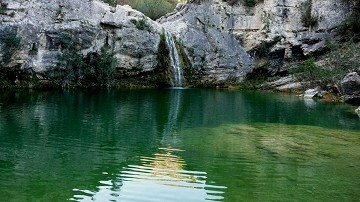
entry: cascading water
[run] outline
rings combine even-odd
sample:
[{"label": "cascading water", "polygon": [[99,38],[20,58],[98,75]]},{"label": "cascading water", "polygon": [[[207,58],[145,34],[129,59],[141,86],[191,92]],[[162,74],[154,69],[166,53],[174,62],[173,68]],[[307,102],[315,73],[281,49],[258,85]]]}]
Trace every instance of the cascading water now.
[{"label": "cascading water", "polygon": [[183,87],[182,78],[182,69],[181,64],[179,59],[179,55],[174,41],[173,37],[169,31],[164,30],[166,41],[168,48],[169,48],[171,71],[172,72],[171,83],[173,87]]}]

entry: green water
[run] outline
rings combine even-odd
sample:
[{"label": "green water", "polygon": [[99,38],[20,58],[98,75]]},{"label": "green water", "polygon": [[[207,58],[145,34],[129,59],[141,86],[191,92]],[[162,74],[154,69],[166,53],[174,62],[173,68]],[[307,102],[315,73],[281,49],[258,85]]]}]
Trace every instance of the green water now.
[{"label": "green water", "polygon": [[360,197],[360,119],[354,112],[355,107],[349,105],[308,101],[291,95],[259,92],[245,92],[221,90],[179,89],[165,89],[161,90],[110,90],[82,92],[78,91],[60,92],[0,92],[0,201],[201,201],[358,201]]}]

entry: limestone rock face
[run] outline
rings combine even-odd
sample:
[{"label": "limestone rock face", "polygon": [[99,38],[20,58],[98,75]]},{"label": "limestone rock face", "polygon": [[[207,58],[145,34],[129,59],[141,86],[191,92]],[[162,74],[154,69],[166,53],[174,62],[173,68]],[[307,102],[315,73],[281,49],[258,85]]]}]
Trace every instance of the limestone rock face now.
[{"label": "limestone rock face", "polygon": [[[121,6],[113,7],[95,0],[84,1],[80,0],[54,0],[50,1],[36,0],[2,0],[6,5],[6,12],[0,15],[0,30],[4,30],[7,27],[12,27],[16,29],[18,34],[22,39],[22,49],[18,61],[24,68],[28,68],[38,73],[43,72],[52,67],[56,64],[58,53],[64,48],[64,44],[75,44],[84,53],[92,51],[98,51],[105,45],[110,46],[113,51],[118,62],[116,67],[121,70],[142,72],[151,71],[157,65],[156,55],[162,29],[158,24],[142,14],[128,6]],[[29,54],[32,47],[37,47],[37,54]],[[140,27],[136,26],[137,21],[143,21],[146,26]]]},{"label": "limestone rock face", "polygon": [[[106,45],[114,51],[117,62],[117,69],[127,75],[132,75],[154,70],[157,64],[157,55],[163,26],[177,37],[177,42],[185,47],[185,52],[191,63],[191,73],[196,74],[201,82],[233,81],[237,82],[242,81],[245,77],[265,54],[269,56],[267,61],[263,63],[271,74],[276,74],[280,71],[284,61],[316,53],[325,49],[325,39],[333,35],[333,31],[350,13],[353,1],[343,0],[268,0],[260,1],[253,7],[246,6],[241,0],[189,0],[184,4],[180,4],[176,7],[176,11],[162,18],[155,22],[128,6],[122,6],[112,7],[97,0],[0,0],[7,7],[1,10],[0,17],[0,36],[6,27],[11,27],[17,30],[18,35],[23,39],[23,46],[16,58],[16,63],[35,72],[43,72],[56,65],[58,55],[64,48],[65,44],[73,44],[84,53],[98,51]],[[306,2],[310,2],[310,12],[312,17],[317,19],[315,24],[305,25],[302,19]],[[36,53],[29,53],[36,46]]]},{"label": "limestone rock face", "polygon": [[224,32],[220,27],[222,26],[223,16],[219,14],[216,7],[218,2],[204,1],[199,4],[197,3],[189,3],[184,5],[178,6],[181,10],[168,16],[161,18],[159,21],[166,29],[171,31],[185,48],[186,51],[195,71],[202,75],[202,79],[206,80],[225,81],[239,81],[243,80],[247,73],[251,72],[251,67],[252,61],[250,56],[235,37],[235,36],[228,32]]},{"label": "limestone rock face", "polygon": [[[222,66],[235,67],[242,69],[246,73],[251,60],[257,60],[265,52],[270,56],[269,71],[271,74],[275,74],[281,70],[280,68],[284,62],[318,53],[324,50],[326,38],[334,36],[334,30],[350,13],[352,6],[352,1],[342,0],[271,0],[259,1],[255,6],[251,7],[245,5],[245,1],[235,0],[188,0],[187,4],[179,6],[178,11],[159,20],[159,22],[174,33],[182,40],[195,66],[204,67],[210,69],[215,69]],[[312,23],[306,23],[304,17],[311,17]],[[243,47],[250,54],[251,58],[246,60],[249,55],[244,54]]]}]

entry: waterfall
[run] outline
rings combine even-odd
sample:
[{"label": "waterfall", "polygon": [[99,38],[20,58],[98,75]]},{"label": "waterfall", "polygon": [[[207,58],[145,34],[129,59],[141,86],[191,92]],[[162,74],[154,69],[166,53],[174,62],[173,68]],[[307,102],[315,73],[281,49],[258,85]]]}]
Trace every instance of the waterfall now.
[{"label": "waterfall", "polygon": [[167,45],[169,49],[171,70],[172,75],[171,79],[171,83],[173,87],[181,87],[183,86],[182,79],[182,68],[180,63],[179,56],[173,37],[171,33],[165,30],[164,31]]}]

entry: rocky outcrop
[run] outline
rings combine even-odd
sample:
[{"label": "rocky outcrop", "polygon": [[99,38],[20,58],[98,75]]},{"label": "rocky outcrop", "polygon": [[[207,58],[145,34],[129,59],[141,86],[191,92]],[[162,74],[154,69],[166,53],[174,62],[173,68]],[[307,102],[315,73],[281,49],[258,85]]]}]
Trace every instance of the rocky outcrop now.
[{"label": "rocky outcrop", "polygon": [[202,1],[200,4],[196,3],[189,3],[178,7],[180,11],[159,20],[160,23],[174,34],[181,42],[185,48],[190,59],[193,65],[193,69],[196,73],[201,74],[203,79],[223,81],[227,80],[240,81],[244,78],[246,74],[250,72],[252,60],[250,56],[235,37],[231,33],[225,32],[221,29],[222,16],[217,13],[216,6],[217,1]]},{"label": "rocky outcrop", "polygon": [[[284,62],[296,60],[305,56],[309,56],[324,51],[326,39],[335,34],[334,30],[349,14],[352,7],[352,1],[342,0],[324,0],[320,1],[310,0],[276,0],[256,1],[257,5],[246,5],[246,1],[234,0],[189,0],[187,4],[178,6],[178,11],[159,20],[165,27],[173,32],[182,41],[188,52],[195,68],[207,68],[210,72],[222,67],[238,68],[243,69],[242,73],[246,73],[251,69],[247,66],[253,61],[256,66],[258,58],[267,57],[269,61],[262,67],[267,69],[271,75],[281,73]],[[250,54],[251,58],[245,53],[244,49]]]},{"label": "rocky outcrop", "polygon": [[22,48],[16,58],[16,63],[21,64],[22,68],[30,69],[37,73],[46,72],[49,68],[53,68],[56,64],[58,54],[64,50],[67,45],[71,44],[85,54],[89,52],[98,52],[102,47],[107,46],[114,52],[117,63],[117,69],[121,72],[134,74],[144,72],[152,71],[157,64],[156,56],[162,30],[161,26],[144,15],[128,6],[122,6],[112,7],[99,1],[93,0],[89,1],[73,0],[54,0],[50,2],[45,2],[41,0],[2,0],[2,4],[6,6],[5,11],[0,16],[0,30],[4,30],[9,27],[17,30],[17,34],[22,40]]},{"label": "rocky outcrop", "polygon": [[355,112],[359,117],[360,119],[360,107],[358,107],[355,111]]},{"label": "rocky outcrop", "polygon": [[274,81],[263,83],[265,84],[262,84],[261,88],[266,89],[275,89],[279,91],[286,92],[298,91],[302,89],[304,85],[304,84],[298,81],[295,76],[290,75],[292,76],[287,76]]},{"label": "rocky outcrop", "polygon": [[348,95],[360,95],[360,77],[356,72],[352,72],[345,76],[341,82],[341,86],[342,88],[343,94]]},{"label": "rocky outcrop", "polygon": [[[351,1],[343,0],[272,0],[260,1],[255,5],[250,6],[239,0],[226,1],[222,0],[190,0],[184,4],[180,4],[176,7],[177,11],[162,18],[157,23],[128,6],[112,7],[97,0],[55,0],[48,2],[41,0],[0,0],[0,35],[4,35],[4,30],[9,27],[17,31],[17,35],[22,38],[22,49],[18,51],[14,62],[22,68],[37,73],[45,72],[55,66],[57,62],[57,57],[70,43],[84,54],[92,52],[98,52],[104,46],[110,47],[117,61],[116,67],[120,75],[133,76],[154,71],[158,64],[160,37],[164,27],[175,35],[178,46],[183,46],[182,61],[189,61],[186,74],[201,83],[214,82],[241,82],[253,68],[264,68],[273,75],[283,71],[284,62],[321,52],[325,46],[325,39],[334,34],[333,29],[346,18],[352,6]],[[298,88],[298,82],[291,87]]]},{"label": "rocky outcrop", "polygon": [[341,86],[343,94],[343,98],[345,101],[346,102],[354,104],[360,104],[360,77],[356,72],[352,72],[345,76],[341,82]]},{"label": "rocky outcrop", "polygon": [[323,92],[320,88],[316,88],[314,89],[309,89],[304,92],[304,98],[306,99],[321,98],[323,97]]}]

